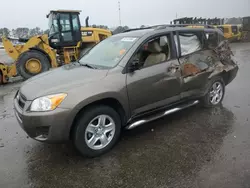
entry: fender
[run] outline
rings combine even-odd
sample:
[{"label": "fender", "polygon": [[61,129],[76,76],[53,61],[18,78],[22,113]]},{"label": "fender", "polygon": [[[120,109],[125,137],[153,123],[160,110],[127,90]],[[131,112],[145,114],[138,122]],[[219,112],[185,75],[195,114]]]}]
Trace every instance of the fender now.
[{"label": "fender", "polygon": [[[93,96],[90,97],[82,101],[78,104],[75,107],[71,112],[69,116],[67,130],[66,132],[69,133],[74,122],[75,118],[80,111],[86,107],[92,104],[98,103],[100,101],[104,100],[113,99],[119,102],[125,113],[126,121],[127,121],[130,116],[129,106],[128,101],[128,98],[127,100],[123,100],[121,95],[120,97],[119,94],[114,92],[106,92],[108,93],[103,93]],[[127,101],[128,102],[121,102],[123,101]]]}]

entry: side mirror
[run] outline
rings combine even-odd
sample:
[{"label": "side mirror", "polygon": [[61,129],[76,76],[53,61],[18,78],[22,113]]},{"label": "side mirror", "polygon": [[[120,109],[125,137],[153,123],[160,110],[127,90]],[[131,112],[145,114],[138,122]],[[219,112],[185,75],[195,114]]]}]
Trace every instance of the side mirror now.
[{"label": "side mirror", "polygon": [[134,71],[139,69],[140,67],[139,60],[137,59],[135,59],[129,63],[128,70],[130,72],[134,72]]}]

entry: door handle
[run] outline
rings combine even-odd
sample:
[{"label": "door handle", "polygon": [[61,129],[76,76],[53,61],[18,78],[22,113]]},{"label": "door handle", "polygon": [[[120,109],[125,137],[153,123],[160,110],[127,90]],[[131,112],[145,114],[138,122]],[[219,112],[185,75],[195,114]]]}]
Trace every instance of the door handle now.
[{"label": "door handle", "polygon": [[168,72],[173,72],[174,73],[180,69],[180,66],[171,66],[168,68]]}]

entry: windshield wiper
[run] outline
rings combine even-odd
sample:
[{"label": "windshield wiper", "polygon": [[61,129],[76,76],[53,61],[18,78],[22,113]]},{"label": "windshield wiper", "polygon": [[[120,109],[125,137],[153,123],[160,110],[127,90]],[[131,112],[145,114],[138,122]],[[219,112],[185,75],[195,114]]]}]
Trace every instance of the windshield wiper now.
[{"label": "windshield wiper", "polygon": [[84,66],[92,69],[98,69],[90,64],[84,63],[80,63],[80,61],[76,61],[78,62],[80,66]]}]

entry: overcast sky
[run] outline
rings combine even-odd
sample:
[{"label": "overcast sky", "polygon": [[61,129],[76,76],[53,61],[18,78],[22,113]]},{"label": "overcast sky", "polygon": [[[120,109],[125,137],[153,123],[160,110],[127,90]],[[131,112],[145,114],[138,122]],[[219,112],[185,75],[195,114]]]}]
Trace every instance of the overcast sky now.
[{"label": "overcast sky", "polygon": [[[250,16],[250,0],[170,0],[120,0],[121,4],[121,15],[122,25],[127,25],[131,27],[141,26],[142,24],[147,25],[168,23],[175,18],[177,13],[177,17],[191,16],[199,16],[208,18],[211,17],[227,17]],[[47,21],[46,14],[53,9],[67,9],[82,10],[81,17],[81,22],[84,26],[86,16],[90,16],[90,24],[114,26],[119,25],[118,0],[1,0],[0,19],[0,27],[16,28],[17,27],[27,27],[32,28],[37,26],[47,30]]]}]

